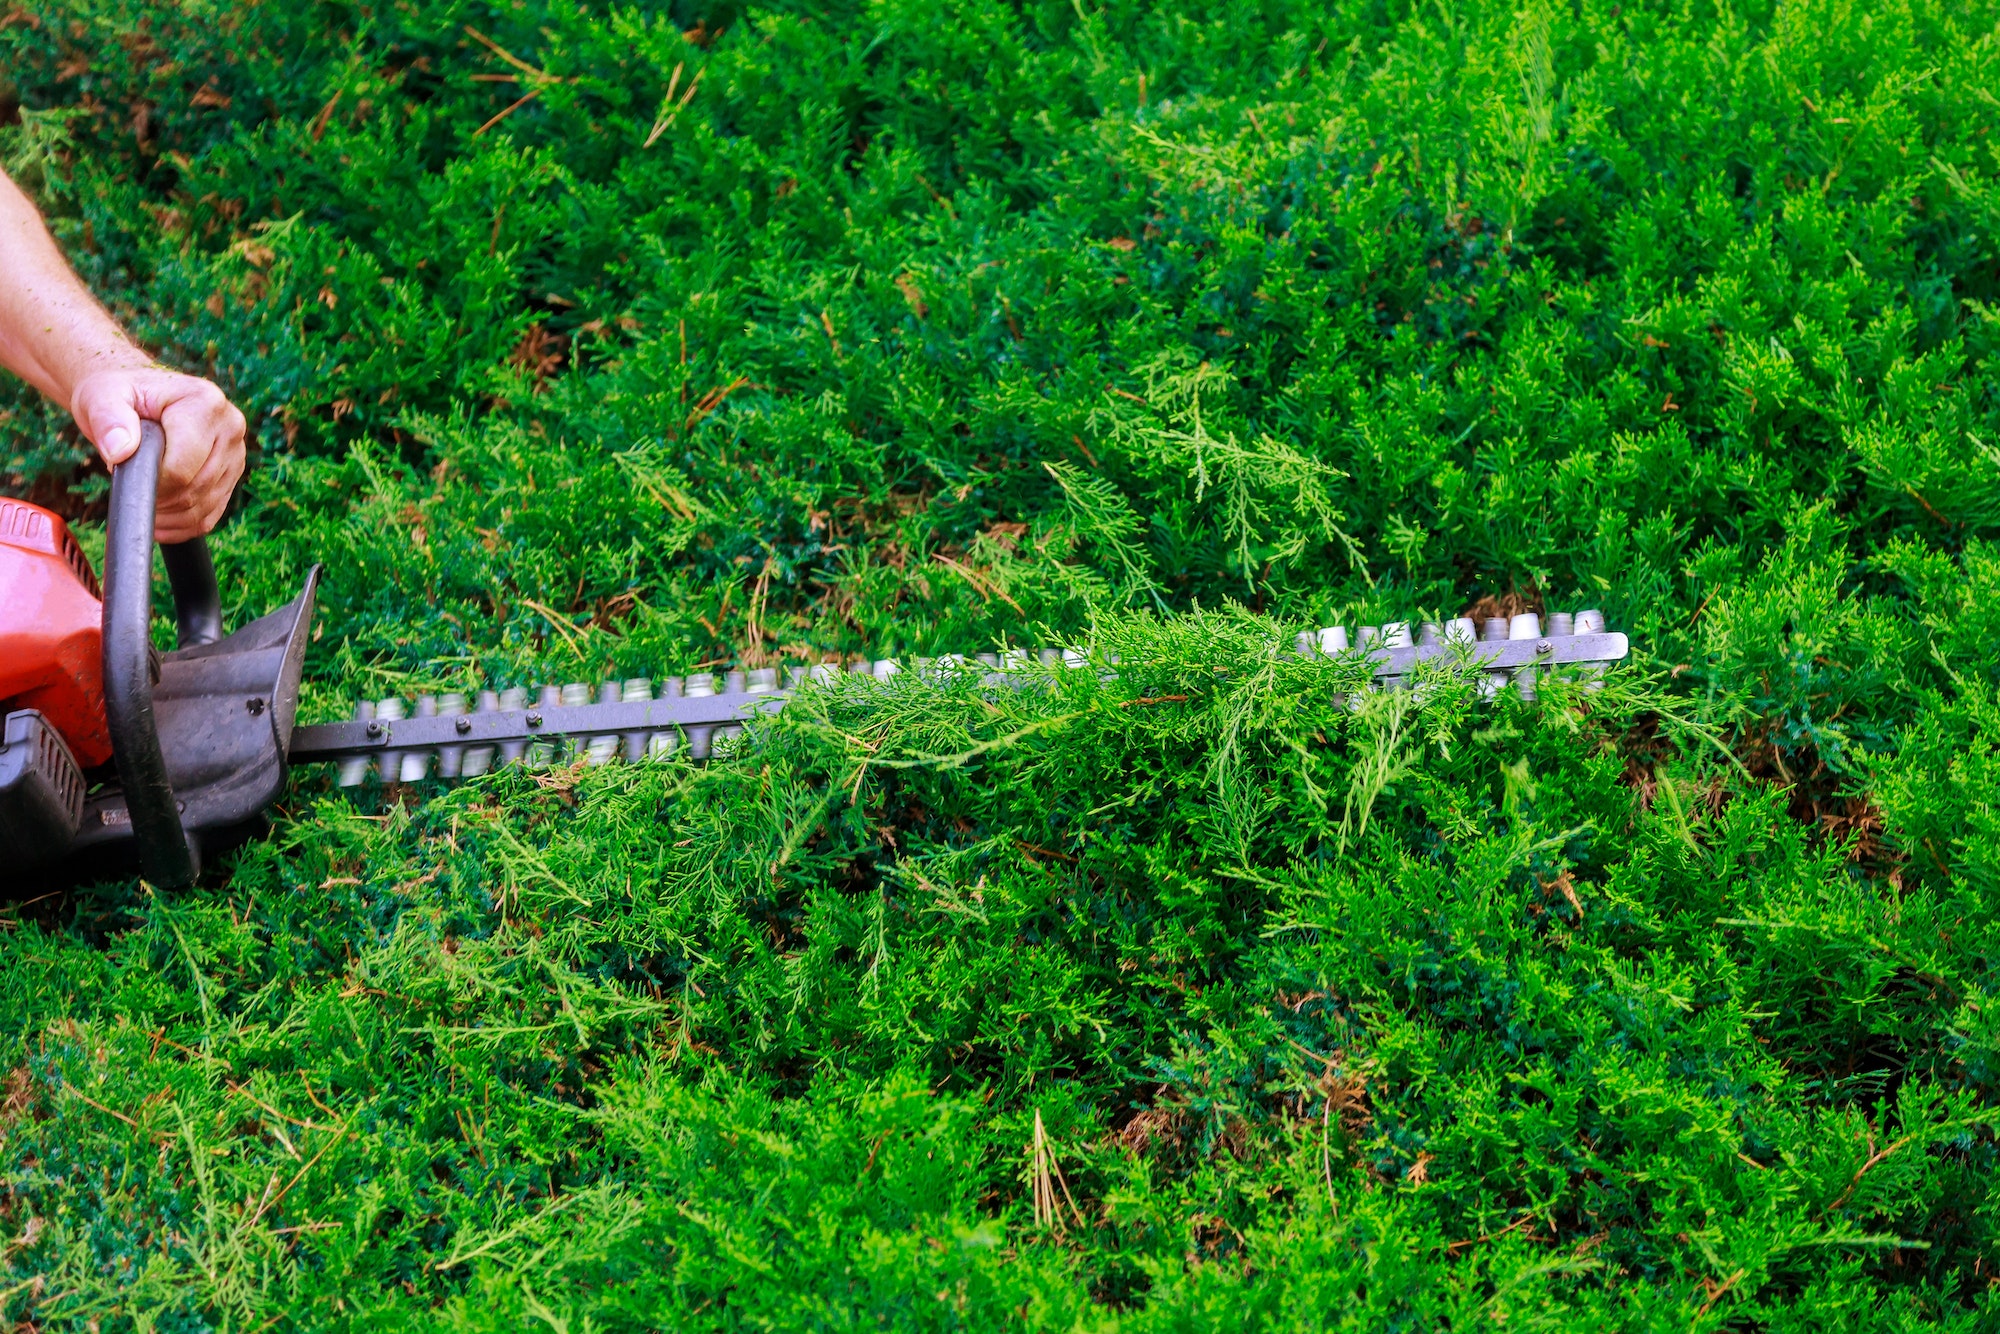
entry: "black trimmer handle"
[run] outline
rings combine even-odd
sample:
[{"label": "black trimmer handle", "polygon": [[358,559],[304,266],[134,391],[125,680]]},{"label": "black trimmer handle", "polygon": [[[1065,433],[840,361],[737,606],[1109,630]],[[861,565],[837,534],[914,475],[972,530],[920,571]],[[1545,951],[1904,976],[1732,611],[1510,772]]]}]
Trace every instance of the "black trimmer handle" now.
[{"label": "black trimmer handle", "polygon": [[224,636],[218,583],[206,540],[198,536],[183,542],[160,544],[174,602],[177,626],[177,647],[184,649],[216,642]]},{"label": "black trimmer handle", "polygon": [[[112,471],[103,586],[102,667],[106,716],[116,763],[145,877],[161,888],[191,886],[196,875],[195,852],[184,830],[159,743],[152,699],[153,677],[150,640],[152,552],[158,481],[165,448],[164,432],[157,423],[142,420],[139,450]],[[162,545],[178,617],[178,644],[183,648],[217,641],[222,635],[219,590],[205,540],[199,537],[183,543]]]}]

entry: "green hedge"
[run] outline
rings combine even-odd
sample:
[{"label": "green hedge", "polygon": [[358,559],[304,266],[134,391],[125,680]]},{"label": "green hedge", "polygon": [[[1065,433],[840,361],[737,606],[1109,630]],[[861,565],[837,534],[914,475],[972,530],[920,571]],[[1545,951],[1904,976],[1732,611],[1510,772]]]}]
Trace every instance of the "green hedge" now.
[{"label": "green hedge", "polygon": [[[1989,1328],[2000,1227],[1992,1098],[2000,1075],[2000,374],[2000,6],[1974,4],[993,3],[780,7],[26,1],[0,16],[0,162],[38,196],[81,272],[163,358],[220,377],[252,420],[253,470],[216,548],[234,620],[286,600],[314,561],[328,567],[306,708],[333,717],[352,695],[1065,642],[1119,655],[1116,679],[1064,672],[1019,695],[849,684],[753,735],[729,763],[500,774],[462,788],[344,793],[301,773],[271,830],[188,895],[106,883],[9,909],[0,949],[0,1313],[42,1330],[1043,1328]],[[1603,688],[1485,705],[1454,680],[1344,708],[1342,668],[1286,651],[1299,627],[1456,613],[1485,606],[1602,607],[1637,650]],[[104,486],[59,411],[0,388],[0,472],[94,528]]]}]

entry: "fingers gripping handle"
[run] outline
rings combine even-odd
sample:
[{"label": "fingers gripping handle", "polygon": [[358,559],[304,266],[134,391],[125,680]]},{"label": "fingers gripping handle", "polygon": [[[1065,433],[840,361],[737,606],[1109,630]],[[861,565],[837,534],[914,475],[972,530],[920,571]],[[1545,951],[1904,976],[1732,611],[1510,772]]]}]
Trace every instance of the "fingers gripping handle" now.
[{"label": "fingers gripping handle", "polygon": [[[177,628],[177,647],[184,649],[218,642],[224,633],[218,581],[206,540],[200,536],[178,543],[161,543],[160,547],[174,603]],[[135,544],[139,533],[151,534],[156,523],[157,479],[165,454],[164,432],[157,422],[142,420],[140,453],[150,452],[156,461],[146,469],[153,480],[143,500],[133,490],[124,513],[118,511],[116,483],[110,525],[132,529]],[[126,464],[136,463],[137,453]]]},{"label": "fingers gripping handle", "polygon": [[[115,759],[144,873],[156,886],[177,888],[192,884],[197,871],[159,744],[153,705],[150,644],[152,547],[159,474],[165,450],[164,433],[155,422],[142,422],[139,448],[112,473],[103,588],[102,666],[106,713]],[[195,538],[196,553],[168,558],[170,574],[178,561],[182,571],[173,579],[182,643],[187,647],[190,629],[220,638],[219,609],[210,617],[205,613],[219,603],[205,545]]]}]

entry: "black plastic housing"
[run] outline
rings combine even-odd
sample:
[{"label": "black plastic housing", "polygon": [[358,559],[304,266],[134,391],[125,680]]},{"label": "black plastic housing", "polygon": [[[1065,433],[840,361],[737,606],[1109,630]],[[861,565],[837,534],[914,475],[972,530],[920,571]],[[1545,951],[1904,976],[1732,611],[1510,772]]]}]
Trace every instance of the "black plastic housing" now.
[{"label": "black plastic housing", "polygon": [[[160,654],[158,683],[151,688],[152,713],[165,778],[173,796],[179,823],[207,855],[236,839],[283,790],[304,655],[309,641],[319,570],[315,566],[294,601],[217,641]],[[137,849],[130,795],[123,787],[96,794],[85,803],[75,851],[126,858]]]},{"label": "black plastic housing", "polygon": [[5,848],[11,868],[0,875],[37,870],[58,860],[69,851],[81,822],[84,803],[85,780],[69,747],[38,710],[20,710],[7,715],[0,729],[0,848]]}]

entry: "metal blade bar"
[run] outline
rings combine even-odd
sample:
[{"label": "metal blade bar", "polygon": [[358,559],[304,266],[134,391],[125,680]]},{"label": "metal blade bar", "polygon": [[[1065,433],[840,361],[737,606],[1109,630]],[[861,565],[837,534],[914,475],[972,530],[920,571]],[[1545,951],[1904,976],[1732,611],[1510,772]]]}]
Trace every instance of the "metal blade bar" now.
[{"label": "metal blade bar", "polygon": [[391,749],[418,749],[450,745],[490,745],[505,741],[589,737],[744,722],[782,707],[786,693],[743,693],[700,697],[663,698],[644,701],[510,709],[465,714],[305,725],[294,728],[289,756],[293,764],[332,760]]},{"label": "metal blade bar", "polygon": [[[1606,663],[1621,660],[1629,654],[1629,640],[1623,633],[1598,633],[1523,639],[1473,642],[1464,646],[1469,652],[1469,668],[1480,671],[1509,671],[1524,668],[1590,663]],[[1376,663],[1375,676],[1393,678],[1413,673],[1421,662],[1450,655],[1459,647],[1450,643],[1373,650],[1367,656]]]},{"label": "metal blade bar", "polygon": [[[681,695],[641,700],[505,708],[448,715],[392,717],[299,726],[293,732],[288,759],[295,764],[337,760],[386,752],[631,735],[738,725],[781,709],[792,692],[736,690],[710,695]],[[1626,658],[1630,644],[1623,633],[1586,633],[1506,640],[1444,642],[1364,650],[1355,654],[1373,663],[1375,677],[1389,684],[1415,672],[1421,663],[1464,652],[1468,671],[1520,675],[1531,690],[1533,669],[1580,664],[1606,664]],[[997,686],[1017,684],[1017,674],[970,663],[918,663],[919,673],[978,672],[983,685]]]}]

